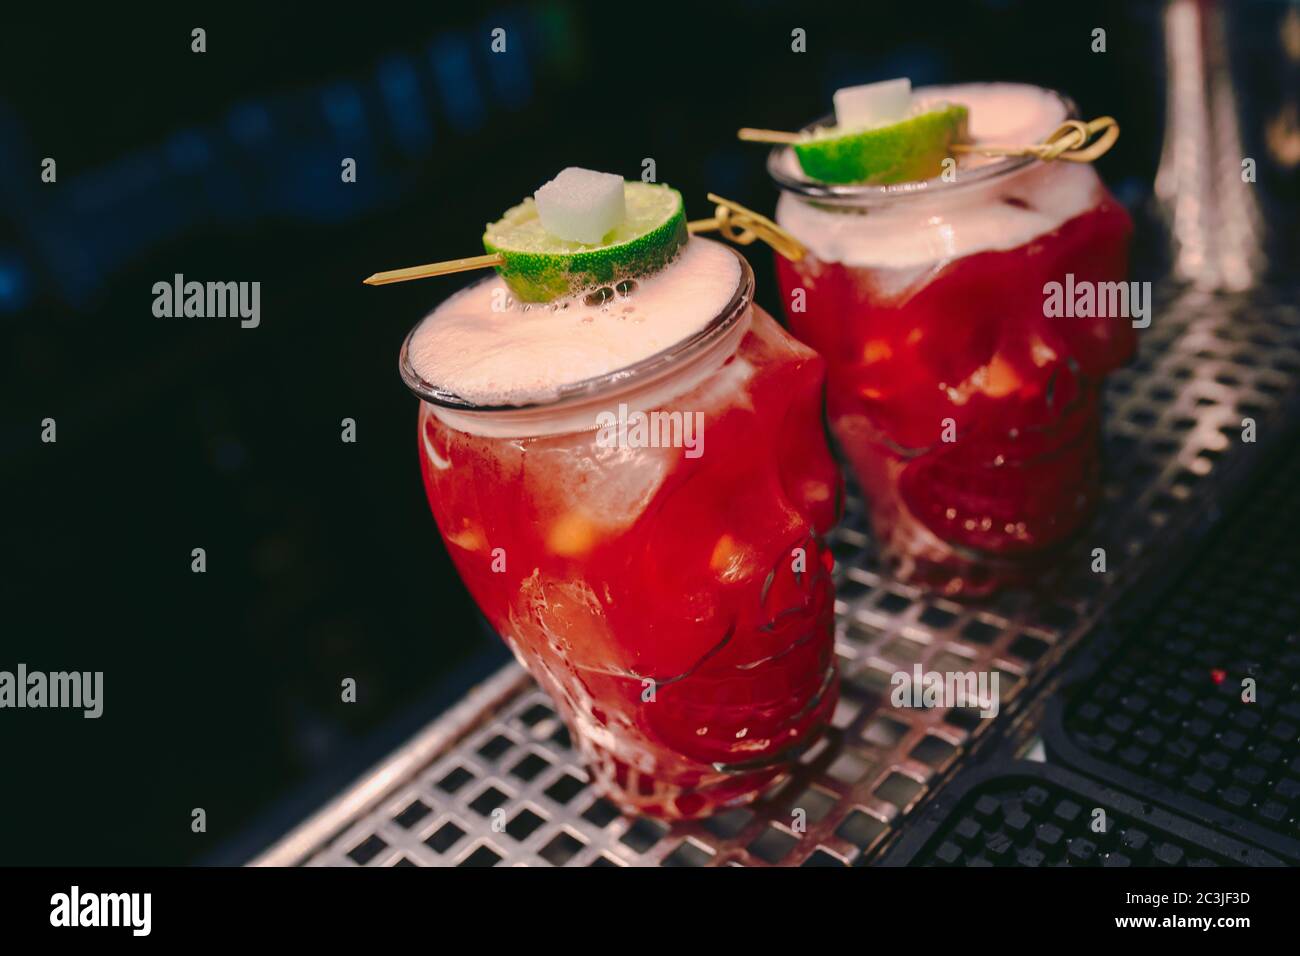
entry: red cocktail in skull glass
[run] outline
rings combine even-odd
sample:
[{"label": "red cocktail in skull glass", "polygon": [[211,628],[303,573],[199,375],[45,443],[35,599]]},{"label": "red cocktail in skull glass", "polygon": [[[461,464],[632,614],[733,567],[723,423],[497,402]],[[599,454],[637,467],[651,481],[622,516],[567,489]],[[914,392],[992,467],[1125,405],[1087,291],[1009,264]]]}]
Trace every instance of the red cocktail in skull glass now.
[{"label": "red cocktail in skull glass", "polygon": [[[1045,306],[1049,284],[1095,285],[1126,280],[1131,219],[1089,166],[1020,158],[959,164],[954,182],[940,180],[889,187],[827,186],[804,179],[780,149],[768,163],[783,191],[777,219],[813,251],[797,264],[777,256],[778,277],[791,330],[828,360],[827,407],[832,429],[868,500],[873,531],[899,577],[950,594],[977,595],[1031,578],[1051,552],[1082,528],[1098,498],[1101,379],[1132,356],[1137,339],[1129,317],[1053,317]],[[1068,102],[1038,87],[951,87],[930,95],[971,104],[972,133],[999,142],[1035,142],[1070,113]],[[1017,108],[1032,108],[1033,118],[1017,117]]]},{"label": "red cocktail in skull glass", "polygon": [[[842,487],[820,423],[824,363],[752,303],[753,275],[734,251],[711,243],[740,263],[729,304],[701,332],[629,369],[567,388],[557,401],[521,407],[472,405],[422,378],[410,356],[415,330],[403,350],[402,375],[420,398],[419,445],[426,492],[439,529],[465,584],[488,619],[555,702],[599,787],[626,810],[670,818],[697,817],[751,799],[817,737],[836,701],[831,557],[822,539],[838,518]],[[696,455],[680,448],[610,444],[592,424],[619,407],[696,421],[704,440]],[[657,281],[674,281],[673,265]]]}]

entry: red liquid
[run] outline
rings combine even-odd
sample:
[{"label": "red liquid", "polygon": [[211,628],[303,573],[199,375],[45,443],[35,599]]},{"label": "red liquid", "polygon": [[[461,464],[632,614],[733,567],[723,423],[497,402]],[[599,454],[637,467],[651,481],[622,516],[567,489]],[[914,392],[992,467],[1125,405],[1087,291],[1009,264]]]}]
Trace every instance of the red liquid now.
[{"label": "red liquid", "polygon": [[906,293],[886,291],[891,272],[806,259],[796,264],[777,256],[778,277],[786,303],[796,287],[805,290],[806,311],[789,311],[790,328],[828,361],[828,413],[833,431],[869,499],[873,529],[901,577],[950,594],[978,594],[1027,579],[1042,562],[1035,555],[1065,541],[1085,523],[1099,492],[1099,387],[1103,376],[1129,359],[1137,342],[1130,318],[1045,318],[1044,287],[1047,282],[1125,280],[1131,220],[1123,208],[1104,192],[1096,206],[1014,249],[976,253],[948,262]]},{"label": "red liquid", "polygon": [[[833,651],[832,558],[822,539],[838,519],[842,485],[821,428],[822,361],[757,308],[736,353],[705,383],[668,403],[668,409],[704,413],[704,454],[688,459],[680,448],[600,448],[593,431],[515,440],[477,436],[449,428],[422,402],[420,417],[422,471],[431,508],[457,569],[482,610],[558,706],[600,787],[626,810],[670,818],[693,817],[751,799],[825,726],[838,694]],[[505,558],[505,571],[493,570],[495,549]]]}]

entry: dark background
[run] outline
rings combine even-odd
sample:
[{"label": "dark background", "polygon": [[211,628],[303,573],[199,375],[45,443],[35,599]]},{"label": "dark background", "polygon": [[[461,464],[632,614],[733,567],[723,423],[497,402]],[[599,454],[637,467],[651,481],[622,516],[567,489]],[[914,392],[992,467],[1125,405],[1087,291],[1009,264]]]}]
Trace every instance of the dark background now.
[{"label": "dark background", "polygon": [[[415,404],[395,373],[400,339],[421,315],[463,283],[463,276],[374,289],[359,283],[371,271],[478,253],[482,226],[569,164],[639,176],[643,157],[655,158],[659,180],[683,190],[692,217],[707,216],[710,189],[767,212],[775,203],[761,148],[734,141],[739,125],[793,128],[827,112],[836,87],[904,75],[917,84],[985,79],[1024,80],[1068,91],[1086,115],[1115,114],[1125,132],[1100,172],[1140,219],[1139,272],[1159,269],[1158,225],[1146,213],[1160,142],[1163,61],[1156,4],[1023,2],[616,5],[572,2],[277,11],[268,5],[242,20],[196,14],[5,23],[0,31],[0,536],[0,669],[104,671],[105,715],[95,722],[66,711],[0,711],[0,864],[243,862],[506,659],[502,645],[482,627],[444,552],[423,496],[416,457]],[[151,286],[177,273],[189,279],[262,282],[262,326],[242,330],[237,319],[154,318]],[[752,247],[761,303],[776,302],[769,253]],[[507,29],[507,54],[489,53],[490,30]],[[58,444],[40,443],[42,418],[57,419]],[[207,53],[190,53],[192,27],[207,28]],[[193,547],[207,549],[208,573],[190,573]],[[342,678],[358,680],[358,703],[340,702]],[[357,159],[358,182],[340,182],[341,158]],[[208,833],[190,832],[191,808],[207,810]],[[357,444],[340,442],[341,418],[357,420]],[[1089,52],[1095,26],[1107,29],[1108,53]],[[40,182],[40,161],[56,158],[58,183]],[[807,30],[807,53],[790,52],[792,28]]]}]

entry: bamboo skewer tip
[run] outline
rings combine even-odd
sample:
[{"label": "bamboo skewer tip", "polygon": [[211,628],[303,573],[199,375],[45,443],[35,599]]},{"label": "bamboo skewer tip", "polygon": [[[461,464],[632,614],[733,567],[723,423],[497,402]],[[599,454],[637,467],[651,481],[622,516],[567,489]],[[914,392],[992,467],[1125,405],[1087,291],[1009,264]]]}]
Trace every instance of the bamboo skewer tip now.
[{"label": "bamboo skewer tip", "polygon": [[489,268],[504,265],[505,259],[498,252],[482,255],[438,262],[417,266],[375,273],[363,280],[363,284],[375,286],[485,268]]},{"label": "bamboo skewer tip", "polygon": [[738,132],[738,138],[743,141],[749,142],[766,143],[776,145],[790,145],[797,142],[802,138],[800,134],[776,130],[753,128],[741,128]]}]

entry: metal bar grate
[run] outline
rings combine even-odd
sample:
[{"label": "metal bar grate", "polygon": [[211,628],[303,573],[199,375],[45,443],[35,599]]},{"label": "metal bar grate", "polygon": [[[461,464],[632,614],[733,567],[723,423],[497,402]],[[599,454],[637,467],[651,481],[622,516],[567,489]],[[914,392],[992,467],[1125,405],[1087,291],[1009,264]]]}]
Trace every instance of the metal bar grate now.
[{"label": "metal bar grate", "polygon": [[[675,827],[623,816],[587,786],[587,778],[547,697],[513,664],[261,857],[256,863],[322,865],[856,865],[870,861],[901,821],[992,724],[967,711],[889,707],[890,676],[919,662],[925,670],[998,671],[1005,718],[1145,565],[1176,542],[1201,505],[1215,500],[1215,488],[1251,462],[1253,447],[1240,441],[1243,417],[1254,418],[1261,430],[1275,426],[1300,367],[1300,312],[1293,300],[1264,295],[1225,297],[1167,287],[1157,296],[1156,321],[1143,335],[1138,359],[1107,380],[1107,473],[1101,517],[1036,592],[1015,591],[977,605],[927,597],[883,574],[868,547],[862,502],[851,496],[845,520],[835,534],[837,642],[843,693],[829,734],[801,759],[800,766],[753,805]],[[1091,550],[1100,546],[1108,553],[1108,574],[1090,572]]]}]

